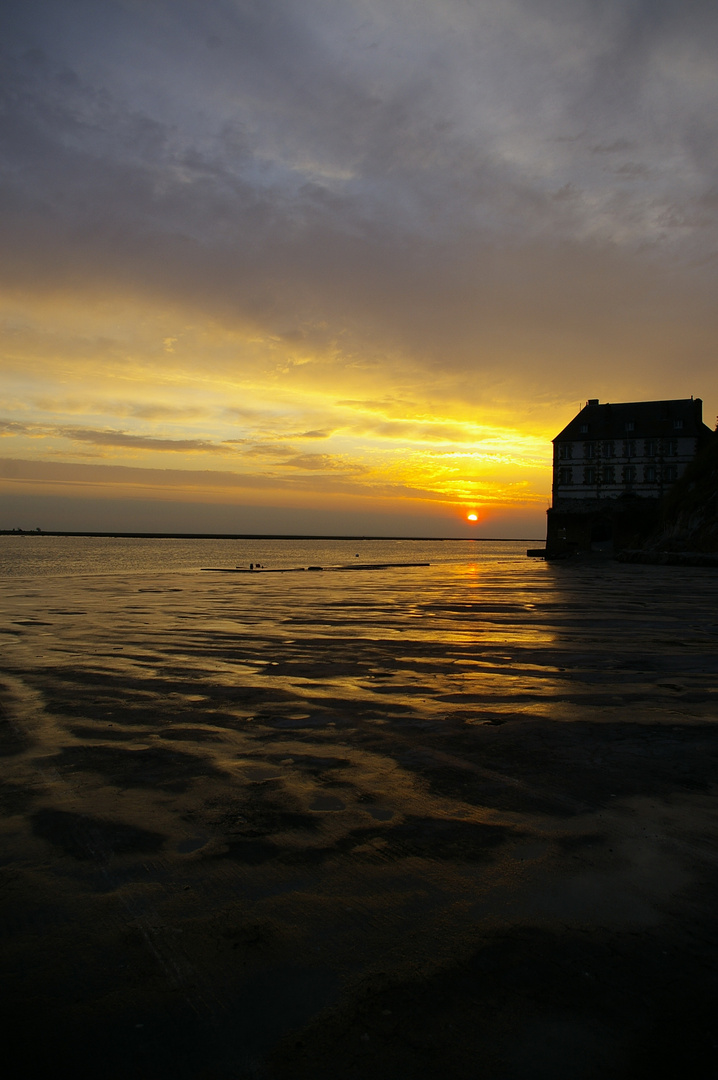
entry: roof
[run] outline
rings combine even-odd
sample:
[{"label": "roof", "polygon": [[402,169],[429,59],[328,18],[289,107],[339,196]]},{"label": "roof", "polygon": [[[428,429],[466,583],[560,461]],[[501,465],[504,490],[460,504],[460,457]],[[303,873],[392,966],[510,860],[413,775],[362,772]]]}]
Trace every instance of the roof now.
[{"label": "roof", "polygon": [[[606,404],[591,399],[553,441],[568,440],[589,440],[678,436],[703,438],[712,431],[702,421],[702,399],[695,398],[669,400]],[[673,423],[677,420],[683,421],[678,430]]]}]

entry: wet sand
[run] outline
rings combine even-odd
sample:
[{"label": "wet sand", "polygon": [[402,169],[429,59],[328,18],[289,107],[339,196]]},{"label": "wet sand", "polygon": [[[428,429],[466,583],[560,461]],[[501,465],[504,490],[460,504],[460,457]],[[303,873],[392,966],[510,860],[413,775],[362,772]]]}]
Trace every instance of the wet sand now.
[{"label": "wet sand", "polygon": [[5,1054],[24,1063],[16,1075],[62,1074],[106,1078],[416,1078],[444,1076],[513,1080],[716,1076],[718,817],[716,813],[718,576],[709,569],[527,562],[427,567],[329,575],[126,575],[5,581],[0,616],[2,1001]]}]

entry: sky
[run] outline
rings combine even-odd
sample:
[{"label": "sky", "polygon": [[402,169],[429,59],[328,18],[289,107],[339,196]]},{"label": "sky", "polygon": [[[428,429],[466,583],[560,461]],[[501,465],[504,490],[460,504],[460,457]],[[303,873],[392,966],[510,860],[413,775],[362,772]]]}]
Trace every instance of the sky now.
[{"label": "sky", "polygon": [[4,0],[0,17],[0,528],[541,538],[551,489],[551,441],[590,397],[612,402],[700,396],[710,428],[718,410],[718,227],[718,5],[709,0]]}]

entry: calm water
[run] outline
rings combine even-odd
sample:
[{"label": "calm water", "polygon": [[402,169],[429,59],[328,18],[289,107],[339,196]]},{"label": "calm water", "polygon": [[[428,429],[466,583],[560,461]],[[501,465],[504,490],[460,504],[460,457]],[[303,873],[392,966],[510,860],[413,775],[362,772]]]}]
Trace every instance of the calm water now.
[{"label": "calm water", "polygon": [[326,567],[356,562],[420,562],[462,564],[478,562],[486,564],[526,558],[527,541],[413,540],[245,540],[64,537],[24,534],[0,537],[0,574],[4,577],[127,573],[133,571],[144,573],[196,570],[206,567],[248,567],[253,562],[272,569],[317,565]]}]

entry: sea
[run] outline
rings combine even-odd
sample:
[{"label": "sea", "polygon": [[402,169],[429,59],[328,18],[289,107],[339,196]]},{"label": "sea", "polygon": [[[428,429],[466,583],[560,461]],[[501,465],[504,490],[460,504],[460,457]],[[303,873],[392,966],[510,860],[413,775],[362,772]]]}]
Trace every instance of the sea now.
[{"label": "sea", "polygon": [[357,539],[245,539],[58,536],[36,533],[0,535],[0,577],[37,577],[92,574],[161,573],[196,571],[211,568],[227,569],[257,567],[269,570],[285,570],[316,566],[327,568],[358,563],[421,563],[458,565],[477,562],[485,564],[526,559],[527,546],[535,546],[537,541],[513,540]]}]

